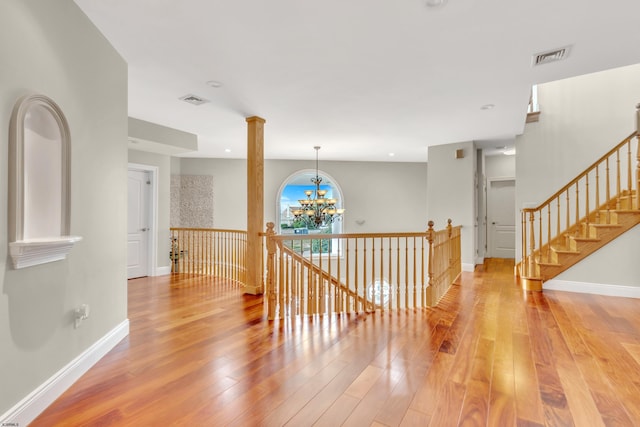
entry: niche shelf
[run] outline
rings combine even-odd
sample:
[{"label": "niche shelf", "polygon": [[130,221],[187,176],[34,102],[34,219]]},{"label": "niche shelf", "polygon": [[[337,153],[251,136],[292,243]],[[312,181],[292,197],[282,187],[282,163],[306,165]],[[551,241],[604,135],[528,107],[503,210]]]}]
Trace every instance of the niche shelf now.
[{"label": "niche shelf", "polygon": [[76,242],[81,241],[81,236],[70,236],[70,136],[68,124],[62,111],[52,99],[40,94],[25,95],[17,101],[12,114],[10,125],[9,156],[9,253],[16,269],[32,266],[64,259]]}]

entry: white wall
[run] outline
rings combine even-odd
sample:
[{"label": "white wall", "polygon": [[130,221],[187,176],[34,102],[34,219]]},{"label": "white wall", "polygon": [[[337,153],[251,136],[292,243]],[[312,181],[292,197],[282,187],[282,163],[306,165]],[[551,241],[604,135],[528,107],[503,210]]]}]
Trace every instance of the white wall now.
[{"label": "white wall", "polygon": [[156,268],[162,270],[163,267],[169,267],[169,259],[167,255],[170,250],[169,230],[170,206],[170,188],[171,166],[171,157],[166,155],[134,150],[128,150],[128,162],[158,167],[158,183],[157,181],[158,195],[157,216],[158,222],[156,231],[157,253],[157,258],[155,261]]},{"label": "white wall", "polygon": [[[541,114],[539,122],[526,124],[525,133],[516,139],[516,205],[519,210],[526,203],[541,203],[635,130],[635,106],[640,100],[640,64],[540,85],[538,91]],[[640,246],[640,227],[629,232],[634,238],[619,242],[591,256],[579,266],[563,273],[563,279],[592,282],[606,280],[603,284],[628,285],[632,283],[640,287],[640,262],[621,269],[620,274],[612,274],[602,277],[601,271],[610,271],[611,249],[616,253],[638,253]],[[521,244],[516,244],[516,259],[521,257]],[[521,238],[521,228],[517,227],[517,243]],[[617,258],[616,266],[623,258]]]},{"label": "white wall", "polygon": [[[3,178],[0,192],[0,261],[0,417],[84,351],[127,320],[126,266],[127,126],[127,69],[124,61],[97,31],[72,0],[2,0],[0,4],[0,121],[2,125],[0,144],[0,174]],[[49,96],[60,106],[68,121],[71,135],[71,234],[83,237],[65,260],[17,270],[12,269],[7,257],[7,129],[15,101],[30,90]],[[74,329],[72,311],[82,303],[90,304],[90,316],[79,329]],[[14,419],[5,421],[27,425],[24,421]]]},{"label": "white wall", "polygon": [[[320,161],[320,169],[334,178],[342,189],[346,210],[344,220],[344,232],[417,231],[425,230],[427,221],[426,208],[426,195],[427,163],[391,163]],[[217,159],[183,158],[180,163],[180,173],[187,175],[212,175],[214,179],[214,227],[219,228],[246,229],[246,161]],[[315,168],[315,161],[275,160],[266,160],[264,170],[265,222],[276,221],[276,210],[277,194],[284,181],[296,171]],[[365,220],[363,225],[356,224],[356,220]]]},{"label": "white wall", "polygon": [[[477,234],[474,215],[476,202],[475,184],[476,152],[473,142],[462,142],[462,143],[442,145],[429,147],[428,156],[429,160],[427,196],[428,204],[427,215],[429,219],[435,221],[435,229],[443,229],[447,224],[447,219],[452,219],[453,226],[462,225],[462,257],[463,269],[467,271],[473,271],[476,257],[476,238]],[[455,152],[460,149],[464,150],[464,158],[455,159]]]},{"label": "white wall", "polygon": [[515,167],[515,156],[510,156],[499,154],[500,155],[485,156],[486,175],[487,179],[498,178],[515,178],[516,174]]},{"label": "white wall", "polygon": [[247,185],[246,160],[198,158],[181,158],[179,166],[180,173],[184,175],[208,175],[213,177],[213,210],[214,214],[213,227],[216,228],[246,230],[247,214]]}]

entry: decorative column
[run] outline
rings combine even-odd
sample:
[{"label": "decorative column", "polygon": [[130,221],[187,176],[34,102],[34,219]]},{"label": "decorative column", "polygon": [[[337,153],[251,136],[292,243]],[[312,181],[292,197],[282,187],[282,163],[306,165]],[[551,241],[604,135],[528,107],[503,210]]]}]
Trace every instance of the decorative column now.
[{"label": "decorative column", "polygon": [[264,218],[264,128],[265,120],[255,115],[246,119],[248,125],[247,132],[248,136],[247,145],[247,260],[246,266],[247,270],[245,293],[256,295],[263,294],[262,250],[262,239],[260,235],[263,230]]}]

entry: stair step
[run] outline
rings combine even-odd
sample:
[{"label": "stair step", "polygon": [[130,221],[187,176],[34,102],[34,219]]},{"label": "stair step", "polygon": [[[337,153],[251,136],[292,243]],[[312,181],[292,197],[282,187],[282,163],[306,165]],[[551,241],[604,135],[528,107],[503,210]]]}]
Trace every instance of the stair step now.
[{"label": "stair step", "polygon": [[539,267],[540,266],[547,267],[561,267],[562,265],[563,264],[548,262],[538,262]]},{"label": "stair step", "polygon": [[570,237],[573,241],[580,242],[597,242],[601,240],[602,239],[590,237]]},{"label": "stair step", "polygon": [[[581,251],[570,249],[572,248],[566,249],[568,248],[561,248],[553,247],[552,245],[552,249],[555,253],[560,254],[579,254],[580,252]],[[597,240],[598,239],[594,240],[597,241]]]}]

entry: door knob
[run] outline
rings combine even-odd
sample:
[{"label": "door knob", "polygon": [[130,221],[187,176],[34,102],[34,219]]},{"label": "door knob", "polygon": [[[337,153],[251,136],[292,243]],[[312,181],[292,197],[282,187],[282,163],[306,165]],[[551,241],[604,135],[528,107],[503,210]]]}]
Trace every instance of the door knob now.
[{"label": "door knob", "polygon": [[143,232],[148,231],[148,228],[141,228],[143,229],[139,230]]}]

